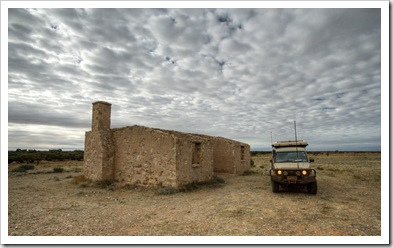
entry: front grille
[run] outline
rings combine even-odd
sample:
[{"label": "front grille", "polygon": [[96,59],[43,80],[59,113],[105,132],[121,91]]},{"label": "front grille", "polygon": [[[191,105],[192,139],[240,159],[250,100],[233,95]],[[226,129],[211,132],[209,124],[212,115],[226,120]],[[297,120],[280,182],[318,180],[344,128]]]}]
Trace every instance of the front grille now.
[{"label": "front grille", "polygon": [[294,170],[288,170],[290,171],[286,171],[288,172],[288,176],[295,176],[296,175],[296,171]]}]

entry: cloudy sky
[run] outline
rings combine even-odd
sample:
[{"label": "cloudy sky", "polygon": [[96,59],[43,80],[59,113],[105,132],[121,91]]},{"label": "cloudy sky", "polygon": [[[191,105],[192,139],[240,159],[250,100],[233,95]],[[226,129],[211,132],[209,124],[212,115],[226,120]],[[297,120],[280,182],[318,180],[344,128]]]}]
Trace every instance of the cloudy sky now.
[{"label": "cloudy sky", "polygon": [[112,103],[112,128],[137,125],[226,137],[248,143],[252,149],[270,149],[271,133],[274,141],[294,139],[294,119],[297,125],[297,138],[309,140],[309,150],[381,150],[381,9],[304,8],[298,9],[253,8],[147,9],[65,9],[29,9],[17,8],[8,10],[8,148],[47,149],[83,149],[85,132],[91,128],[92,101],[106,101]]}]

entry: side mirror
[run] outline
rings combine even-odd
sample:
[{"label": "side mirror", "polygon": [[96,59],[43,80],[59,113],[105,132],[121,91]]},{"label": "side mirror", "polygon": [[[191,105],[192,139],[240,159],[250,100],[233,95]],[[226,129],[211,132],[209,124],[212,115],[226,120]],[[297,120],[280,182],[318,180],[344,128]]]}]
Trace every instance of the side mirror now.
[{"label": "side mirror", "polygon": [[310,158],[310,163],[314,162],[314,159],[312,158]]}]

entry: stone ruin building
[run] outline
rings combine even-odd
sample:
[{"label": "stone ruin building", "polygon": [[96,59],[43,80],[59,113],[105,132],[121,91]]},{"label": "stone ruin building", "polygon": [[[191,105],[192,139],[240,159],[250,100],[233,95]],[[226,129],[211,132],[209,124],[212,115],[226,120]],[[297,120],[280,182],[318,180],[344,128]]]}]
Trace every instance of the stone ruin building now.
[{"label": "stone ruin building", "polygon": [[114,180],[121,185],[139,185],[149,187],[171,187],[179,189],[186,185],[194,182],[198,183],[212,180],[214,173],[221,173],[242,174],[250,169],[250,145],[221,137],[214,137],[205,135],[186,133],[134,125],[121,128],[110,128],[111,116],[111,104],[103,101],[93,102],[92,125],[92,130],[85,133],[84,166],[84,176],[92,181],[103,180]]}]

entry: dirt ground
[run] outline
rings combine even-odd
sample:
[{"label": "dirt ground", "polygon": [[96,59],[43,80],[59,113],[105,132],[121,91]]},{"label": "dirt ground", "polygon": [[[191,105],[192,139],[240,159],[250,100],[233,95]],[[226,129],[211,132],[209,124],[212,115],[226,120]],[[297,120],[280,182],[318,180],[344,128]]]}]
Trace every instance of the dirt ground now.
[{"label": "dirt ground", "polygon": [[[249,174],[240,176],[221,174],[217,175],[226,183],[200,187],[196,190],[171,194],[159,194],[157,191],[130,187],[103,187],[93,186],[76,180],[82,173],[82,162],[71,161],[65,162],[44,162],[27,172],[11,172],[18,164],[9,164],[8,187],[8,230],[9,236],[65,236],[69,235],[78,236],[143,236],[147,235],[158,236],[246,236],[381,236],[381,162],[380,153],[324,153],[310,156],[315,159],[313,166],[317,169],[318,193],[314,196],[301,189],[293,189],[273,194],[269,176],[270,154],[252,156],[255,165]],[[55,167],[63,168],[63,172],[53,173]]]}]

